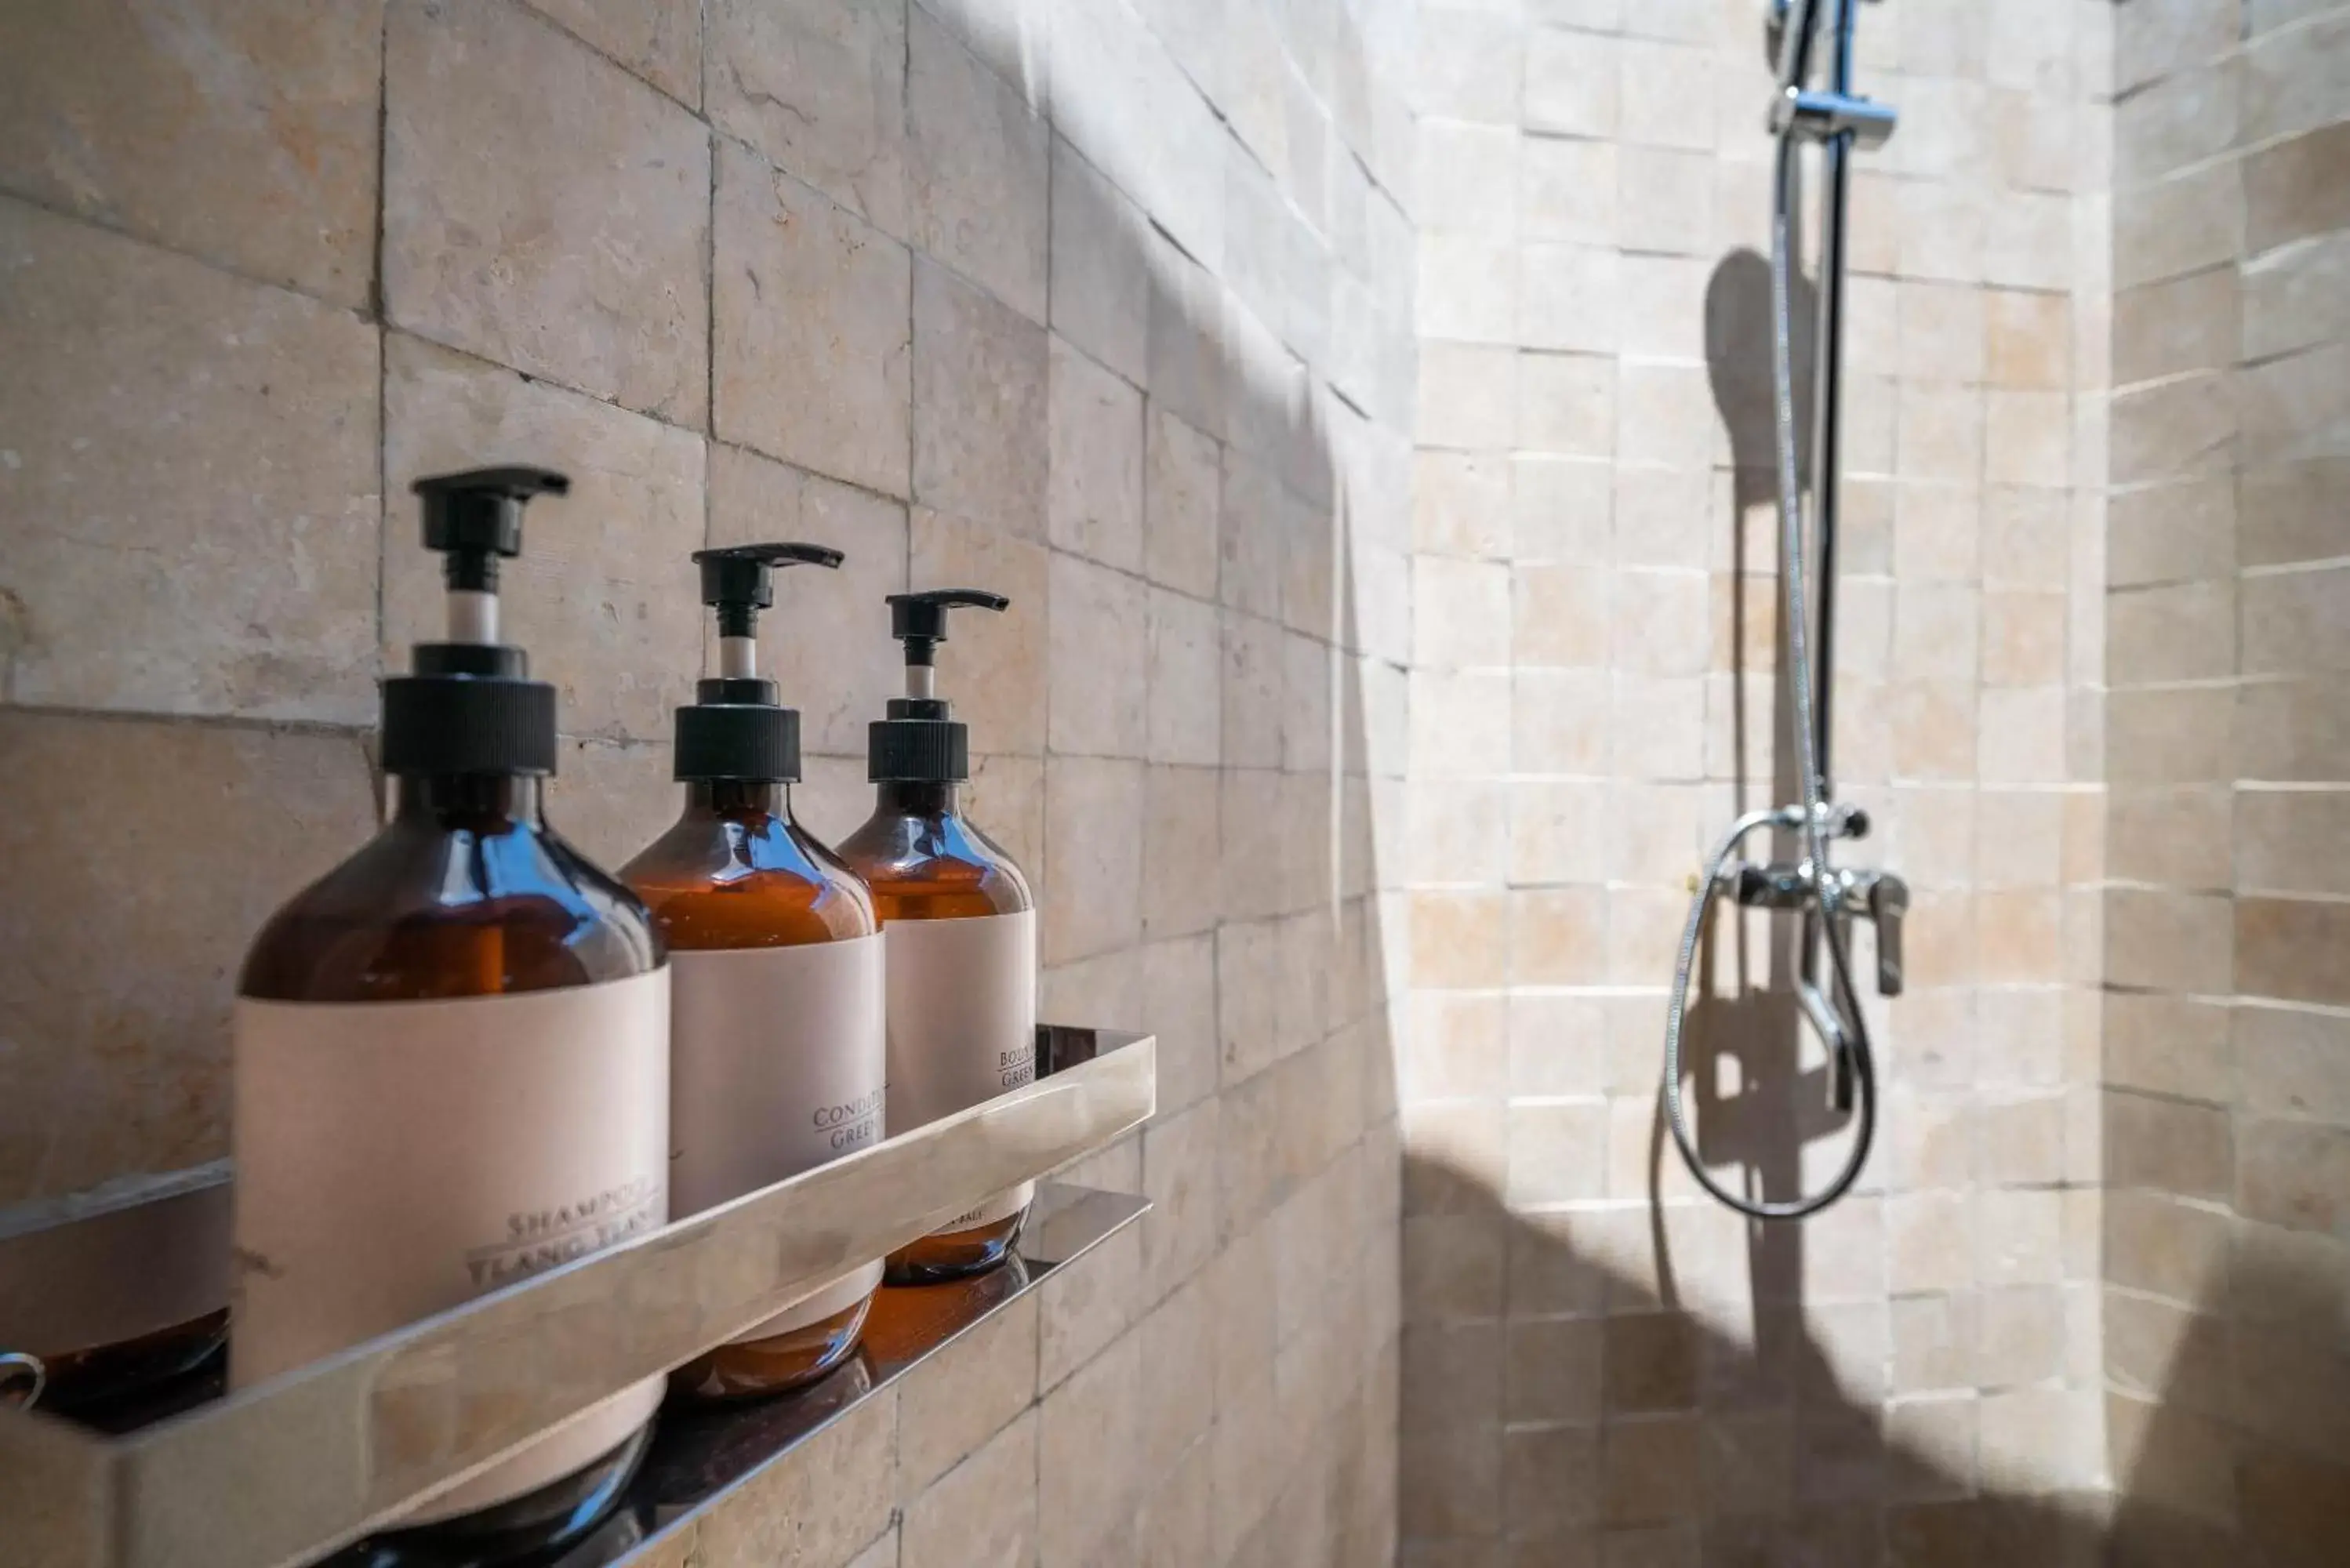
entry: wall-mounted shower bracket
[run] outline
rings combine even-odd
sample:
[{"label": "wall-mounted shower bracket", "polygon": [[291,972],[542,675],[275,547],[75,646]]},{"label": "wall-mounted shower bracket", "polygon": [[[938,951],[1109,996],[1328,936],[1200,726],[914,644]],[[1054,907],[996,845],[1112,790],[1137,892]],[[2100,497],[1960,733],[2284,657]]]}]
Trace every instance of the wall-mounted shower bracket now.
[{"label": "wall-mounted shower bracket", "polygon": [[1773,101],[1768,127],[1774,135],[1793,135],[1804,140],[1822,141],[1848,132],[1862,151],[1877,149],[1891,136],[1898,121],[1895,107],[1856,95],[1824,90],[1809,90],[1790,87]]}]

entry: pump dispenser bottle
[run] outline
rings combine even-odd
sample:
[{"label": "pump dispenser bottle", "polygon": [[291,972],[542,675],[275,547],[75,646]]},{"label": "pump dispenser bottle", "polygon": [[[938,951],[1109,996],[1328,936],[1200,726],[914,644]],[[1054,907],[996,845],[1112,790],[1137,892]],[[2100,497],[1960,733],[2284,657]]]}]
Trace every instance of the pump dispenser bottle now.
[{"label": "pump dispenser bottle", "polygon": [[[973,588],[889,595],[893,633],[904,645],[908,694],[888,703],[888,718],[869,724],[868,776],[878,786],[874,815],[840,845],[841,857],[867,882],[882,924],[887,955],[889,1081],[892,1130],[908,1131],[1028,1083],[1035,1077],[1035,933],[1033,900],[1022,872],[961,810],[960,786],[968,777],[968,733],[934,689],[934,659],[951,607],[1004,611],[1008,599]],[[1028,1183],[981,1203],[887,1260],[891,1283],[920,1283],[974,1274],[1003,1262],[1016,1241],[1035,1189]]]},{"label": "pump dispenser bottle", "polygon": [[[813,545],[772,543],[697,552],[702,601],[717,610],[722,674],[699,682],[697,703],[676,711],[675,776],[688,787],[682,815],[622,871],[668,941],[672,971],[671,1209],[681,1218],[874,1144],[884,1133],[883,945],[868,894],[835,856],[793,819],[789,786],[801,777],[798,712],[778,705],[776,684],[756,675],[755,615],[773,605],[773,571],[796,563],[837,567],[841,553]],[[760,1396],[801,1386],[829,1371],[853,1352],[882,1272],[878,1258],[674,1373],[671,1386],[692,1398]]]},{"label": "pump dispenser bottle", "polygon": [[[412,673],[383,681],[382,763],[395,797],[390,821],[373,839],[267,920],[244,962],[234,1015],[235,1263],[230,1377],[243,1387],[660,1224],[666,1217],[669,978],[661,940],[635,896],[559,838],[542,815],[540,789],[557,755],[555,689],[526,678],[525,654],[498,641],[498,564],[520,552],[522,509],[532,496],[567,491],[559,473],[503,467],[418,481],[425,545],[446,556],[449,640],[415,647]],[[662,1385],[653,1377],[422,1506],[365,1552],[369,1563],[482,1563],[542,1551],[586,1534],[616,1500],[641,1455]],[[539,1376],[521,1346],[510,1363],[463,1368],[482,1408],[496,1409],[499,1384]]]}]

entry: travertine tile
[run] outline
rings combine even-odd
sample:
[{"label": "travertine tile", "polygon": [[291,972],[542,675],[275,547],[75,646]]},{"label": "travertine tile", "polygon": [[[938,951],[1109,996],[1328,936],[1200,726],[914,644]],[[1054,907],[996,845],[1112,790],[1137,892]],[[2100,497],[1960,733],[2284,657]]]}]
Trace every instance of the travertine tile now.
[{"label": "travertine tile", "polygon": [[2126,385],[2190,371],[2227,369],[2233,364],[2241,345],[2242,288],[2233,268],[2213,268],[2119,291],[2113,303],[2113,371],[2116,382]]},{"label": "travertine tile", "polygon": [[1050,468],[1047,501],[1049,535],[1054,545],[1131,573],[1143,570],[1145,551],[1145,446],[1142,397],[1135,389],[1055,335],[1049,345]]},{"label": "travertine tile", "polygon": [[[709,416],[711,149],[708,131],[683,109],[556,29],[510,7],[394,6],[386,31],[382,279],[386,316],[402,327],[692,429]],[[518,101],[540,106],[528,116],[512,113]]]},{"label": "travertine tile", "polygon": [[1051,893],[1045,859],[1044,778],[1042,759],[1032,756],[980,755],[972,760],[972,777],[963,794],[966,811],[1024,872],[1032,892],[1041,904],[1050,904]]},{"label": "travertine tile", "polygon": [[2278,565],[2328,557],[2335,547],[2334,523],[2339,497],[2350,483],[2350,462],[2321,459],[2262,467],[2243,473],[2238,478],[2234,507],[2227,512],[2228,525],[2216,541],[2218,546],[2233,546],[2246,565]]},{"label": "travertine tile", "polygon": [[0,199],[0,351],[16,369],[0,391],[0,466],[6,490],[0,587],[9,607],[8,695],[27,704],[357,722],[373,716],[378,346],[375,333],[348,314],[16,202]]},{"label": "travertine tile", "polygon": [[1215,770],[1203,767],[1154,765],[1146,770],[1144,838],[1144,917],[1153,938],[1205,930],[1216,923],[1222,905],[1222,867],[1217,857],[1201,853],[1203,846],[1218,843],[1221,804],[1219,775]]},{"label": "travertine tile", "polygon": [[729,141],[721,141],[717,175],[712,379],[715,434],[827,474],[899,496],[908,494],[912,337],[909,304],[909,253],[847,211]]},{"label": "travertine tile", "polygon": [[1039,940],[1042,960],[1049,965],[1135,942],[1141,931],[1140,888],[1144,846],[1131,829],[1143,810],[1144,772],[1141,763],[1054,756],[1046,763],[1045,870],[1055,895],[1044,902]]},{"label": "travertine tile", "polygon": [[1430,342],[1421,347],[1418,358],[1416,432],[1421,446],[1497,452],[1513,447],[1518,416],[1515,353],[1497,346]]},{"label": "travertine tile", "polygon": [[900,1392],[901,1428],[896,1453],[900,1500],[909,1502],[926,1491],[937,1479],[1025,1411],[1036,1396],[1040,1317],[1034,1295],[993,1316],[909,1376]]},{"label": "travertine tile", "polygon": [[1425,24],[1426,47],[1415,58],[1408,85],[1413,109],[1420,115],[1512,123],[1517,119],[1523,47],[1511,20],[1463,7],[1435,9]]},{"label": "travertine tile", "polygon": [[401,334],[386,337],[384,467],[400,489],[384,502],[383,658],[387,668],[406,669],[408,645],[442,636],[445,592],[440,557],[417,545],[418,512],[406,480],[473,466],[494,455],[545,464],[572,478],[569,495],[540,499],[526,514],[524,553],[501,573],[502,635],[528,650],[536,677],[556,683],[563,732],[606,740],[666,741],[673,708],[691,700],[702,668],[703,618],[691,555],[705,540],[704,443],[684,431]]},{"label": "travertine tile", "polygon": [[1416,664],[1443,668],[1503,665],[1509,660],[1511,620],[1511,573],[1502,563],[1461,561],[1431,555],[1415,557],[1413,587]]},{"label": "travertine tile", "polygon": [[1216,1445],[1212,1436],[1198,1441],[1173,1463],[1145,1477],[1143,1500],[1136,1521],[1134,1545],[1141,1568],[1180,1568],[1211,1560],[1214,1550],[1213,1465]]},{"label": "travertine tile", "polygon": [[531,5],[599,51],[691,108],[702,105],[703,18],[700,7],[686,0],[528,0]]},{"label": "travertine tile", "polygon": [[1014,89],[983,66],[919,6],[908,12],[907,128],[911,237],[929,255],[965,275],[1003,302],[1041,324],[1046,314],[1048,129]]},{"label": "travertine tile", "polygon": [[894,1444],[899,1428],[899,1396],[887,1390],[862,1403],[811,1438],[794,1463],[772,1467],[749,1480],[700,1522],[696,1544],[703,1561],[720,1563],[796,1560],[824,1563],[847,1563],[889,1525],[897,1496]]},{"label": "travertine tile", "polygon": [[1148,371],[1148,332],[1154,281],[1147,265],[1146,219],[1109,179],[1057,135],[1051,145],[1049,263],[1052,328],[1133,383],[1144,384]]},{"label": "travertine tile", "polygon": [[685,791],[673,776],[671,747],[666,743],[610,743],[596,741],[565,740],[560,746],[556,772],[546,784],[546,814],[556,830],[596,864],[618,869],[644,848],[678,816]]},{"label": "travertine tile", "polygon": [[905,1507],[899,1568],[957,1568],[966,1563],[1025,1564],[1034,1561],[1039,1526],[1037,1489],[1038,1419],[1026,1413]]},{"label": "travertine tile", "polygon": [[[1147,754],[1151,762],[1211,766],[1221,761],[1222,661],[1216,607],[1180,594],[1154,587],[1147,592]],[[1109,628],[1108,635],[1118,639],[1132,636],[1131,624]],[[1131,704],[1131,691],[1120,694],[1118,701]]]},{"label": "travertine tile", "polygon": [[1514,127],[1434,119],[1423,124],[1419,139],[1416,213],[1423,231],[1451,231],[1504,240],[1516,232],[1521,139]]},{"label": "travertine tile", "polygon": [[1142,1225],[1143,1276],[1142,1303],[1156,1303],[1195,1274],[1214,1253],[1222,1233],[1220,1194],[1217,1187],[1218,1105],[1211,1099],[1151,1127],[1143,1137],[1143,1184],[1154,1208]]},{"label": "travertine tile", "polygon": [[1605,1186],[1605,1107],[1595,1101],[1556,1104],[1514,1104],[1508,1110],[1508,1179],[1504,1197],[1513,1208],[1599,1197]]},{"label": "travertine tile", "polygon": [[1037,1500],[1040,1567],[1097,1561],[1116,1545],[1107,1538],[1128,1518],[1140,1489],[1143,1427],[1141,1337],[1130,1334],[1045,1397],[1040,1405]]},{"label": "travertine tile", "polygon": [[175,8],[166,20],[121,5],[13,7],[0,24],[7,90],[0,93],[0,187],[351,308],[365,306],[372,285],[383,5],[378,0],[321,7],[290,0],[213,0]]},{"label": "travertine tile", "polygon": [[[11,809],[0,821],[0,920],[22,958],[0,975],[0,994],[31,1049],[12,1053],[0,1075],[0,1201],[72,1193],[120,1174],[177,1169],[225,1153],[230,989],[244,948],[270,910],[360,846],[378,820],[367,759],[356,737],[21,711],[0,715],[0,754],[13,779]],[[167,822],[180,843],[172,898],[151,898],[158,850],[146,826]],[[146,971],[133,989],[107,979],[117,948],[86,940],[100,926],[143,955]],[[72,833],[73,822],[120,824],[123,831]]]},{"label": "travertine tile", "polygon": [[1228,612],[1222,618],[1221,672],[1221,719],[1222,759],[1230,765],[1256,769],[1274,769],[1282,761],[1284,673],[1283,666],[1283,633],[1264,621]]},{"label": "travertine tile", "polygon": [[1048,458],[1047,348],[1045,330],[926,260],[915,267],[913,300],[915,329],[913,484],[917,502],[977,518],[1026,537],[1045,535]]},{"label": "travertine tile", "polygon": [[2271,898],[2239,898],[2234,911],[2235,983],[2244,994],[2334,1005],[2350,1005],[2350,985],[2334,959],[2350,928],[2350,907],[2333,902]]},{"label": "travertine tile", "polygon": [[2243,119],[2240,135],[2246,143],[2268,141],[2336,123],[2341,112],[2345,58],[2350,58],[2350,21],[2336,16],[2314,15],[2308,26],[2253,39],[2243,55]]},{"label": "travertine tile", "polygon": [[1150,579],[1201,598],[1214,598],[1218,591],[1221,523],[1222,456],[1215,443],[1154,400],[1146,406],[1143,515],[1145,566]]},{"label": "travertine tile", "polygon": [[1196,428],[1214,437],[1224,435],[1232,367],[1228,356],[1227,303],[1223,284],[1154,230],[1146,236],[1145,261],[1149,281],[1147,291],[1146,385],[1151,394]]},{"label": "travertine tile", "polygon": [[1141,758],[1149,737],[1148,703],[1137,701],[1152,662],[1146,612],[1151,591],[1138,579],[1074,556],[1054,554],[1050,563],[1049,743],[1055,754]]},{"label": "travertine tile", "polygon": [[2062,296],[2000,289],[1988,291],[1984,296],[1987,326],[1986,367],[1991,384],[2007,387],[2052,389],[2064,386],[2068,368],[2069,302]]},{"label": "travertine tile", "polygon": [[[1088,1254],[1079,1266],[1053,1272],[1040,1289],[1039,1387],[1046,1395],[1120,1336],[1138,1319],[1142,1282],[1142,1233],[1139,1227],[1129,1227]],[[1141,1183],[1132,1171],[1115,1177],[1081,1167],[1069,1174],[1078,1184],[1131,1189]]]},{"label": "travertine tile", "polygon": [[1530,354],[1520,356],[1516,366],[1515,444],[1527,452],[1564,457],[1607,458],[1616,454],[1617,433],[1617,366],[1614,360],[1596,355]]},{"label": "travertine tile", "polygon": [[1565,241],[1585,245],[1611,244],[1617,240],[1617,151],[1611,142],[1576,139],[1530,137],[1523,140],[1521,159],[1522,187],[1518,199],[1521,234],[1529,241]]},{"label": "travertine tile", "polygon": [[2232,1037],[2242,1081],[2244,1104],[2252,1110],[2317,1118],[2336,1126],[2350,1125],[2350,1058],[2342,1052],[2344,1030],[2341,1019],[2318,1011],[2246,1006],[2233,1011]]},{"label": "travertine tile", "polygon": [[2350,185],[2342,176],[2350,167],[2350,125],[2334,124],[2250,152],[2241,162],[2247,241],[2254,250],[2264,250],[2297,239],[2350,225]]},{"label": "travertine tile", "polygon": [[1598,34],[1539,26],[1528,33],[1525,45],[1524,125],[1529,129],[1612,140],[1618,127],[1617,42]]},{"label": "travertine tile", "polygon": [[821,4],[714,0],[707,11],[706,109],[713,126],[747,142],[771,163],[821,192],[888,234],[908,236],[906,93],[907,7],[899,0],[827,0]]}]

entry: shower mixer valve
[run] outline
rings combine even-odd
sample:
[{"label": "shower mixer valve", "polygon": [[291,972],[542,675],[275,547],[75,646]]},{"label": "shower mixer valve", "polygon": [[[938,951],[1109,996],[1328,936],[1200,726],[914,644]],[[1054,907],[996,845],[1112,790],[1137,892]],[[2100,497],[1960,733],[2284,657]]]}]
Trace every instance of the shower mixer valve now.
[{"label": "shower mixer valve", "polygon": [[[1891,872],[1866,868],[1833,868],[1816,889],[1810,860],[1759,864],[1743,860],[1723,865],[1714,877],[1714,889],[1747,908],[1825,913],[1848,924],[1856,915],[1865,916],[1875,928],[1878,992],[1888,997],[1900,995],[1903,986],[1901,927],[1909,905],[1906,881]],[[1824,838],[1860,840],[1867,836],[1873,826],[1866,811],[1858,806],[1824,802],[1816,808]],[[1758,820],[1756,825],[1796,832],[1804,825],[1804,807],[1785,805]],[[1700,880],[1691,877],[1690,891],[1697,891]]]},{"label": "shower mixer valve", "polygon": [[[1906,882],[1894,873],[1865,868],[1832,869],[1825,882],[1829,915],[1846,923],[1864,916],[1874,928],[1878,994],[1898,997],[1903,991],[1902,926],[1909,905]],[[1821,900],[1814,892],[1809,862],[1759,865],[1742,862],[1723,875],[1723,888],[1742,907],[1816,912]]]}]

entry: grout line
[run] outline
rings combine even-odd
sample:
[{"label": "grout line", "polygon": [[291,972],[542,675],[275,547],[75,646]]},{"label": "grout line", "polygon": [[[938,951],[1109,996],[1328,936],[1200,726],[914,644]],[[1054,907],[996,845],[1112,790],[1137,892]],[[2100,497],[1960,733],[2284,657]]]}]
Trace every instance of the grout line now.
[{"label": "grout line", "polygon": [[[125,225],[99,213],[84,212],[36,193],[0,185],[0,208],[12,203],[196,265],[233,280],[286,294],[325,309],[367,320],[376,306],[372,297],[353,304],[329,297],[290,279],[251,271],[234,261],[190,248]],[[380,109],[378,148],[379,171],[382,159]],[[379,191],[377,215],[380,220],[381,198]]]},{"label": "grout line", "polygon": [[[379,96],[376,134],[376,191],[370,300],[378,351],[377,425],[379,504],[375,533],[375,621],[371,663],[379,678],[390,674],[385,648],[390,633],[389,598],[390,521],[394,491],[390,467],[389,413],[389,356],[391,330],[388,323],[388,286],[385,275],[389,202],[390,38],[392,16],[388,7],[380,18],[379,57]],[[392,809],[392,783],[378,764],[380,742],[364,740],[379,821],[389,817]]]}]

